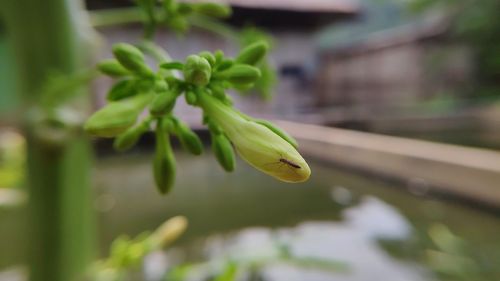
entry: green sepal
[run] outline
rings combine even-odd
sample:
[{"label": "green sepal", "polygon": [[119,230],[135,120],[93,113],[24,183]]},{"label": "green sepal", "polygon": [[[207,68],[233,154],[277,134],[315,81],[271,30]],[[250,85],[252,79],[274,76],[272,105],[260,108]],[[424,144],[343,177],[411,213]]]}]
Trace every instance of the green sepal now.
[{"label": "green sepal", "polygon": [[255,65],[263,58],[264,58],[269,48],[269,46],[266,42],[262,41],[261,41],[254,43],[244,48],[236,58],[235,61],[237,63],[253,65]]},{"label": "green sepal", "polygon": [[125,68],[115,59],[107,59],[109,60],[104,60],[98,63],[97,66],[100,72],[109,76],[114,77],[120,77],[132,74]]},{"label": "green sepal", "polygon": [[233,148],[228,138],[223,134],[211,134],[212,144],[212,149],[214,153],[219,164],[228,172],[232,172],[235,167],[235,156]]},{"label": "green sepal", "polygon": [[129,128],[134,125],[139,115],[144,108],[151,100],[151,94],[139,95],[118,101],[111,102],[93,114],[86,122],[84,126],[85,131],[94,136],[107,137],[114,137],[124,132]]},{"label": "green sepal", "polygon": [[136,80],[128,79],[124,80],[119,81],[113,85],[107,94],[107,100],[110,101],[116,101],[131,97],[132,96],[136,95],[138,92],[136,88]]},{"label": "green sepal", "polygon": [[266,120],[260,119],[252,119],[253,121],[266,127],[272,131],[286,141],[291,144],[294,148],[298,149],[298,143],[294,138],[274,124]]},{"label": "green sepal", "polygon": [[158,190],[161,194],[167,194],[171,190],[173,186],[175,181],[176,169],[176,165],[175,160],[169,138],[167,132],[164,130],[163,125],[161,120],[158,120],[156,127],[156,147],[154,159],[153,164],[153,170],[155,182]]},{"label": "green sepal", "polygon": [[171,62],[168,62],[160,64],[160,67],[163,69],[168,69],[183,70],[184,66],[185,65],[181,62],[175,61]]},{"label": "green sepal", "polygon": [[137,48],[132,45],[125,43],[119,43],[114,45],[112,50],[115,57],[120,63],[123,67],[136,74],[143,77],[151,77],[154,75],[151,69],[146,65],[143,53]]}]

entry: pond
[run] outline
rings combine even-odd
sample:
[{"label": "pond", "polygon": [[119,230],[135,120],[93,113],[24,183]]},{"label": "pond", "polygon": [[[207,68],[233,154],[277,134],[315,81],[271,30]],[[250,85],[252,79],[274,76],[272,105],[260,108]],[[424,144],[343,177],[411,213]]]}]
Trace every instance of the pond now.
[{"label": "pond", "polygon": [[[438,280],[450,275],[452,280],[500,280],[500,240],[500,216],[452,201],[443,201],[425,196],[425,189],[410,188],[415,192],[373,178],[361,176],[313,161],[311,165],[313,173],[310,181],[304,184],[288,184],[279,182],[262,174],[240,160],[234,173],[224,173],[213,157],[207,153],[204,157],[193,157],[178,153],[178,183],[170,196],[160,197],[154,189],[151,176],[150,156],[134,155],[104,159],[99,163],[96,178],[99,208],[102,212],[100,229],[103,249],[120,233],[136,234],[146,229],[152,229],[171,216],[182,214],[189,219],[189,229],[178,244],[182,261],[197,261],[210,259],[272,256],[275,240],[285,241],[293,254],[302,257],[323,259],[344,265],[336,272],[274,264],[264,268],[262,274],[272,280]],[[439,240],[446,240],[448,235],[462,244],[456,249],[452,247],[441,249]],[[460,272],[464,260],[468,264],[467,272]]]},{"label": "pond", "polygon": [[[224,173],[210,153],[198,158],[177,152],[178,166],[177,184],[169,196],[160,196],[155,190],[151,174],[151,156],[148,152],[98,158],[94,175],[96,192],[95,207],[99,214],[99,237],[101,255],[105,255],[112,240],[122,233],[133,235],[155,228],[165,220],[176,215],[185,215],[189,221],[188,231],[176,245],[164,255],[147,263],[147,273],[161,272],[166,263],[232,259],[266,260],[274,256],[283,244],[290,254],[300,259],[325,261],[329,267],[278,262],[272,262],[259,268],[260,280],[423,280],[500,280],[500,240],[500,215],[452,201],[433,198],[426,195],[425,188],[412,187],[410,193],[406,188],[377,179],[356,174],[311,160],[312,178],[305,184],[288,184],[279,182],[249,167],[246,163],[239,161],[235,173]],[[25,212],[21,211],[0,213],[0,268],[25,261],[25,245],[22,234],[25,228],[20,222]]]}]

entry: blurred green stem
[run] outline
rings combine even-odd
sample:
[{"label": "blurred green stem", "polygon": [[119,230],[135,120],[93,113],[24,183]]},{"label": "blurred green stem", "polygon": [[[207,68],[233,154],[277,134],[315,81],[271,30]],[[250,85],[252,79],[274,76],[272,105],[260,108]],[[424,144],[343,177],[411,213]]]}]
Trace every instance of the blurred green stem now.
[{"label": "blurred green stem", "polygon": [[[80,134],[67,134],[57,143],[48,144],[37,131],[41,125],[28,118],[24,131],[28,141],[28,170],[27,177],[30,195],[29,202],[31,218],[29,238],[30,248],[30,280],[57,281],[75,280],[86,268],[92,256],[93,248],[93,218],[91,206],[90,172],[91,164],[90,146],[88,140]],[[17,68],[17,81],[23,102],[29,112],[36,112],[42,99],[42,90],[49,74],[54,72],[72,74],[82,68],[88,46],[84,46],[80,36],[85,35],[86,20],[82,15],[81,1],[69,0],[18,0],[16,1],[0,1],[1,16],[5,23],[9,43],[13,46]],[[85,100],[78,100],[79,109],[89,105]]]}]

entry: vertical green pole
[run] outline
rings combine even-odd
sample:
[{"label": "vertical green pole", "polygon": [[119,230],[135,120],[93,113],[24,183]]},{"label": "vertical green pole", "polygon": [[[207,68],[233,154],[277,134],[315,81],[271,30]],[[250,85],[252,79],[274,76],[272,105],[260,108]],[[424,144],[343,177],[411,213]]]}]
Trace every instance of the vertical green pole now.
[{"label": "vertical green pole", "polygon": [[[88,265],[93,253],[93,223],[90,182],[91,154],[89,143],[82,134],[68,134],[59,144],[49,145],[35,133],[40,124],[27,123],[26,134],[28,140],[28,180],[30,195],[29,203],[31,211],[30,230],[30,280],[41,281],[74,281]],[[82,67],[84,62],[82,32],[81,27],[86,24],[82,14],[81,2],[75,0],[0,0],[0,14],[4,21],[8,38],[14,49],[18,82],[21,96],[27,112],[40,103],[40,90],[48,74],[53,71],[70,74]],[[88,103],[79,100],[79,105]]]}]

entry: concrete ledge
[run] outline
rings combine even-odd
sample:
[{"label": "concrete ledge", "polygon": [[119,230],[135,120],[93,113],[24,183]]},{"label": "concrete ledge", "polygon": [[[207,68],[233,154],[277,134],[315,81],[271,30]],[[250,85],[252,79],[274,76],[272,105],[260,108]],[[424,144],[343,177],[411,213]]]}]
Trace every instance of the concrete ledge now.
[{"label": "concrete ledge", "polygon": [[280,121],[276,121],[277,124],[299,140],[301,152],[308,156],[395,178],[403,181],[420,180],[437,189],[489,205],[500,207],[500,153],[495,151],[457,146],[417,140],[366,133],[348,130]]}]

